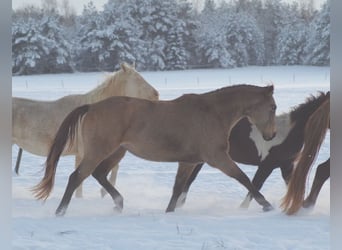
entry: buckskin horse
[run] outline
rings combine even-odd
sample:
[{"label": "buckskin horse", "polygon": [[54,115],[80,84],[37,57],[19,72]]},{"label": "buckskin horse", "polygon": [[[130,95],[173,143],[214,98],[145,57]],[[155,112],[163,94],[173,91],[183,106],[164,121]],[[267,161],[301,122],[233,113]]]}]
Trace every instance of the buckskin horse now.
[{"label": "buckskin horse", "polygon": [[107,180],[107,174],[120,160],[127,150],[137,156],[151,161],[168,162],[182,162],[184,166],[184,176],[198,164],[205,162],[229,176],[234,178],[249,190],[257,202],[262,206],[264,211],[272,209],[271,205],[253,185],[247,176],[235,163],[229,155],[229,145],[228,138],[231,130],[242,117],[247,117],[261,132],[265,140],[271,140],[276,135],[275,116],[276,106],[273,96],[273,86],[260,87],[251,85],[236,85],[201,94],[187,94],[170,101],[155,101],[126,97],[112,97],[99,102],[78,107],[69,114],[62,123],[58,131],[48,154],[44,177],[32,190],[36,198],[46,200],[53,188],[58,159],[66,146],[72,146],[75,140],[82,141],[81,149],[83,157],[77,169],[71,174],[63,197],[56,211],[57,216],[64,215],[70,202],[73,192],[86,177],[92,175],[112,197],[118,211],[123,211],[123,197],[113,185]]},{"label": "buckskin horse", "polygon": [[[231,131],[229,139],[229,153],[233,160],[240,163],[259,166],[252,181],[257,190],[260,190],[263,184],[275,168],[280,167],[283,179],[288,185],[293,168],[295,160],[303,147],[305,126],[312,114],[318,110],[325,101],[330,98],[330,93],[325,93],[321,92],[316,96],[311,96],[303,103],[295,107],[288,113],[282,114],[276,117],[277,135],[271,140],[267,141],[263,139],[258,129],[246,118],[241,119]],[[187,168],[180,162],[176,178],[174,188],[170,203],[176,204],[177,207],[183,205],[185,202],[190,186],[203,166],[203,163],[198,164],[190,174],[186,178],[182,173],[182,168]],[[242,208],[247,208],[252,200],[252,196],[249,192],[241,205]],[[175,207],[173,206],[170,211],[174,211]],[[182,177],[183,181],[177,179]]]}]

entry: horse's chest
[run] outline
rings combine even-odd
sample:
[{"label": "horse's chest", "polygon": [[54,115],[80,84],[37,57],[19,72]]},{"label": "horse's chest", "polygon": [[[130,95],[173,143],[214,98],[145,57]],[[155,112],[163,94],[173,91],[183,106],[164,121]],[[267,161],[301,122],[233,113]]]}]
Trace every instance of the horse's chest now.
[{"label": "horse's chest", "polygon": [[250,126],[252,129],[250,134],[250,138],[254,143],[261,161],[263,161],[268,155],[271,149],[274,147],[282,144],[289,134],[291,130],[291,127],[290,120],[288,119],[277,120],[277,133],[275,137],[271,140],[267,141],[263,139],[262,135],[255,125]]}]

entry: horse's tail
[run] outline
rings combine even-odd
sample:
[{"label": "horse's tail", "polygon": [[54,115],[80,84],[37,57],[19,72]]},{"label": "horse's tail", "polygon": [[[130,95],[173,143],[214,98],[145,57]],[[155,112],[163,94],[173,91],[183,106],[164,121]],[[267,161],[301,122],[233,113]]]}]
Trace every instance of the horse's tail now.
[{"label": "horse's tail", "polygon": [[78,125],[83,116],[87,113],[89,109],[89,105],[84,105],[77,108],[67,115],[67,117],[63,121],[58,130],[51,146],[47,157],[46,164],[45,173],[43,178],[37,185],[32,188],[32,191],[37,199],[41,199],[46,200],[53,188],[55,175],[58,161],[69,139],[69,148],[73,145]]},{"label": "horse's tail", "polygon": [[301,207],[303,203],[305,190],[306,181],[308,173],[313,164],[312,164],[315,159],[323,141],[327,130],[330,126],[330,98],[322,104],[310,117],[306,124],[305,128],[304,139],[304,146],[302,150],[297,159],[298,161],[295,169],[290,179],[287,192],[281,204],[281,206],[286,214],[291,215],[297,212]]}]

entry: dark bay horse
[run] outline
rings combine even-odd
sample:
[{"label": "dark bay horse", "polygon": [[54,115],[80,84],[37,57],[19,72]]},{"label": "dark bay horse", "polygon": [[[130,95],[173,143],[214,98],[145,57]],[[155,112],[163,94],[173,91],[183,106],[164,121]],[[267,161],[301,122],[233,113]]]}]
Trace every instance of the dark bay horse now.
[{"label": "dark bay horse", "polygon": [[82,159],[77,169],[71,174],[63,197],[56,211],[56,215],[64,215],[74,191],[84,179],[91,175],[98,181],[111,196],[119,212],[123,209],[123,197],[107,179],[107,175],[112,168],[124,155],[127,150],[137,156],[149,160],[163,162],[181,162],[185,166],[184,170],[191,172],[197,164],[205,162],[241,183],[250,191],[257,202],[262,206],[264,211],[272,209],[271,205],[264,197],[252,184],[247,176],[235,163],[229,155],[229,145],[228,138],[231,130],[241,118],[246,117],[260,130],[264,139],[270,141],[276,134],[275,117],[276,106],[273,96],[273,86],[261,87],[250,85],[236,85],[201,94],[188,94],[170,101],[155,101],[126,97],[113,97],[99,102],[78,107],[67,116],[59,128],[48,154],[44,176],[40,183],[34,187],[33,191],[37,199],[47,199],[53,187],[58,160],[66,145],[71,146],[76,139],[82,141]]},{"label": "dark bay horse", "polygon": [[[321,92],[316,97],[312,96],[308,98],[306,102],[292,109],[289,113],[285,113],[276,117],[277,133],[275,137],[269,141],[265,141],[256,127],[246,119],[241,119],[231,131],[229,139],[229,153],[232,159],[237,162],[249,165],[254,165],[259,166],[252,181],[257,190],[260,190],[263,184],[275,168],[280,167],[283,179],[288,184],[293,167],[294,161],[302,148],[304,141],[304,134],[305,126],[310,116],[330,97],[329,93],[326,94]],[[168,210],[173,212],[175,208],[184,204],[190,186],[203,166],[203,163],[197,165],[189,176],[184,176],[183,172],[186,167],[180,162],[174,186],[173,192]],[[247,208],[253,196],[249,192],[240,207]]]},{"label": "dark bay horse", "polygon": [[321,188],[324,183],[330,176],[330,158],[326,161],[317,167],[316,172],[310,193],[304,201],[305,187],[308,174],[318,153],[327,131],[330,127],[330,97],[311,115],[305,127],[304,140],[304,146],[298,157],[296,165],[288,185],[288,189],[281,205],[284,211],[289,215],[296,213],[302,206],[306,208],[314,206]]}]

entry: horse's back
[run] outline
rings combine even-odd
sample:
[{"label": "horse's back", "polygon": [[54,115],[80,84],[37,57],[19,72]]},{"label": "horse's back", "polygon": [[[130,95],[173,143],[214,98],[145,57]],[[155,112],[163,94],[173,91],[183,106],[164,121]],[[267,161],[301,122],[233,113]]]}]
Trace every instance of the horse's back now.
[{"label": "horse's back", "polygon": [[78,106],[78,102],[72,98],[62,98],[57,100],[51,101],[34,100],[20,97],[12,97],[12,142],[27,151],[34,154],[45,156],[49,147],[60,124],[68,113]]}]

